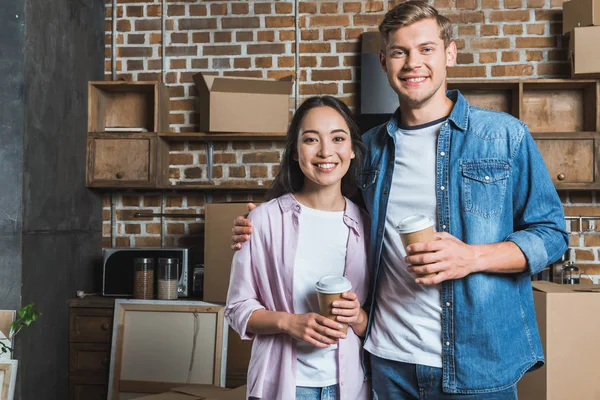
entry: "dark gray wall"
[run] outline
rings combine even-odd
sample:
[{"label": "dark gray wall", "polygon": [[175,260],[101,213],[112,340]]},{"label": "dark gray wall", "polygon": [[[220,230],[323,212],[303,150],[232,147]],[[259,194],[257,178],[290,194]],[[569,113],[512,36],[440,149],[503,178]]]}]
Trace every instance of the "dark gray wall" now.
[{"label": "dark gray wall", "polygon": [[22,209],[22,181],[24,114],[23,105],[23,56],[24,22],[23,15],[24,1],[0,1],[0,8],[0,309],[16,309],[21,303],[21,249]]},{"label": "dark gray wall", "polygon": [[44,399],[68,399],[68,315],[67,300],[74,297],[77,290],[93,291],[98,283],[93,280],[101,254],[101,200],[99,195],[85,188],[85,159],[87,120],[87,82],[104,78],[104,1],[90,0],[12,0],[0,2],[0,107],[2,114],[0,124],[0,233],[0,308],[19,307],[34,301],[42,314],[41,319],[16,337],[16,355],[19,360],[19,398],[23,400]]}]

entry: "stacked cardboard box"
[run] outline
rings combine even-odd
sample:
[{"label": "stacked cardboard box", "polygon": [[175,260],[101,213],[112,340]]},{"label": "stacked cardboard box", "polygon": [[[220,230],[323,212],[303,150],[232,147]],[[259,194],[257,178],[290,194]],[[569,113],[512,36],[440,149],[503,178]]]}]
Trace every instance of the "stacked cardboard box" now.
[{"label": "stacked cardboard box", "polygon": [[600,78],[600,52],[596,51],[597,44],[600,40],[600,0],[573,0],[563,3],[563,34],[569,34],[569,59],[571,67],[571,78],[595,79]]}]

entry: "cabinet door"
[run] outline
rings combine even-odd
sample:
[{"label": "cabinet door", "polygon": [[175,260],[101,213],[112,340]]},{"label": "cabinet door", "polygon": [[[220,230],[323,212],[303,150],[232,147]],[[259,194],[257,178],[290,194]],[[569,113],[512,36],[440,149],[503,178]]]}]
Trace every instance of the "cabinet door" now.
[{"label": "cabinet door", "polygon": [[108,385],[99,385],[77,384],[71,384],[69,390],[69,396],[70,400],[106,400],[108,393]]},{"label": "cabinet door", "polygon": [[600,187],[597,175],[598,153],[598,133],[573,133],[571,134],[534,134],[535,140],[545,162],[550,175],[557,189],[568,189],[572,190],[583,189],[592,189]]},{"label": "cabinet door", "polygon": [[110,344],[88,343],[71,343],[69,346],[69,370],[71,379],[77,380],[81,382],[90,383],[95,383],[108,384],[110,356]]},{"label": "cabinet door", "polygon": [[72,308],[70,312],[70,325],[69,342],[110,343],[112,337],[113,309],[85,308]]},{"label": "cabinet door", "polygon": [[88,136],[87,185],[95,187],[156,187],[156,138],[153,134],[139,135],[124,134],[120,135],[92,134]]}]

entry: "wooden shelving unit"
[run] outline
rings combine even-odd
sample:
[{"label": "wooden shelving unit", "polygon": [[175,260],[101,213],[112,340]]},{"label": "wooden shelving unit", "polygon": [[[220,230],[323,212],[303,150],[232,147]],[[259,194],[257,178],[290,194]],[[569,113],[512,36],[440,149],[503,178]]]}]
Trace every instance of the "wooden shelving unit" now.
[{"label": "wooden shelving unit", "polygon": [[250,140],[254,141],[259,140],[263,140],[267,141],[272,140],[285,140],[286,136],[286,133],[217,133],[192,132],[186,133],[159,133],[159,137],[168,141],[192,141],[196,140],[209,141],[239,141]]},{"label": "wooden shelving unit", "polygon": [[540,79],[542,80],[472,80],[467,81],[453,80],[448,82],[448,89],[459,89],[471,105],[506,112],[521,120],[527,124],[544,160],[557,190],[593,190],[600,189],[600,165],[598,158],[600,151],[600,110],[599,106],[600,84],[596,80]]}]

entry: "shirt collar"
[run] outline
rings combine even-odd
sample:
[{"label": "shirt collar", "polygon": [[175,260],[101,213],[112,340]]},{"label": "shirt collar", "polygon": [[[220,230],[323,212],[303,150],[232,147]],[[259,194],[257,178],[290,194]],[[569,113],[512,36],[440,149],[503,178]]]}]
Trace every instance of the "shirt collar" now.
[{"label": "shirt collar", "polygon": [[[361,216],[361,211],[357,205],[345,197],[346,205],[344,212],[344,223],[356,233],[360,237],[361,233],[359,227],[359,223]],[[283,213],[290,212],[301,213],[301,206],[291,193],[276,198]]]},{"label": "shirt collar", "polygon": [[[455,103],[448,118],[459,130],[464,131],[466,130],[468,126],[469,106],[467,101],[461,93],[457,90],[446,90],[446,96]],[[399,107],[388,122],[386,126],[389,135],[394,135],[399,128],[401,111]]]}]

